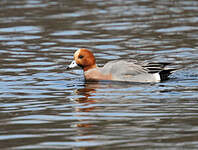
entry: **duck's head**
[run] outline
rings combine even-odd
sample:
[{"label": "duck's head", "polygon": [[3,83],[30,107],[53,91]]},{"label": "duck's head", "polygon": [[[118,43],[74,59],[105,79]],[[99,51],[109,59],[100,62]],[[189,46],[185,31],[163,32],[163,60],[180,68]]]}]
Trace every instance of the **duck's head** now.
[{"label": "duck's head", "polygon": [[92,52],[87,49],[83,48],[79,49],[74,53],[74,59],[71,63],[67,68],[68,69],[74,68],[78,66],[79,66],[85,71],[89,70],[90,69],[95,68],[96,66],[95,58]]}]

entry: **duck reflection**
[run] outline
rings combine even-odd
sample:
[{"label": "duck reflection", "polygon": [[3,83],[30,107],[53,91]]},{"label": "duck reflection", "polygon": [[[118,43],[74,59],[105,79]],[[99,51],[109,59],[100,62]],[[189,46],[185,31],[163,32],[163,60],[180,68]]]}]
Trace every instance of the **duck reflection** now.
[{"label": "duck reflection", "polygon": [[[107,82],[103,81],[105,82],[87,82],[85,83],[83,88],[79,89],[78,88],[75,92],[76,95],[80,96],[80,98],[76,98],[75,101],[76,102],[83,105],[80,106],[82,107],[75,108],[75,111],[78,112],[88,112],[92,111],[98,107],[92,105],[96,103],[99,101],[99,99],[97,98],[95,98],[95,93],[99,93],[100,91],[100,89],[106,89],[117,88],[121,88],[123,87],[123,83],[126,83],[124,82]],[[129,84],[124,84],[124,87],[128,87],[132,85]],[[101,99],[100,99],[101,102],[103,100]]]},{"label": "duck reflection", "polygon": [[[74,148],[72,149],[79,150],[87,150],[91,148],[89,145],[95,143],[97,143],[97,140],[94,135],[96,135],[95,130],[96,132],[95,127],[97,127],[96,123],[96,119],[94,119],[94,112],[97,108],[96,104],[98,100],[95,98],[94,97],[94,93],[98,92],[97,91],[97,89],[101,88],[101,85],[97,83],[85,83],[84,87],[75,91],[75,95],[77,95],[80,97],[75,99],[74,99],[77,104],[78,102],[79,106],[75,107],[74,111],[75,111],[76,116],[79,118],[77,122],[75,123],[73,127],[75,127],[77,132],[76,131],[77,135],[73,138],[77,144],[78,145],[85,145]],[[90,112],[94,111],[93,112],[93,113]],[[94,145],[97,146],[97,145],[98,144]]]},{"label": "duck reflection", "polygon": [[[93,106],[94,102],[95,104],[97,100],[93,98],[90,97],[95,93],[96,93],[96,89],[92,86],[89,85],[91,84],[85,84],[85,87],[81,89],[78,89],[74,92],[78,95],[82,96],[82,97],[75,99],[75,102],[83,105],[79,106],[81,107],[76,107],[75,110],[75,112],[88,112],[92,111],[96,109],[96,106]],[[74,126],[79,127],[89,127],[93,126],[91,124],[79,123]],[[84,122],[87,120],[80,120]],[[84,116],[83,114],[82,117]]]},{"label": "duck reflection", "polygon": [[[95,93],[96,93],[96,92],[95,88],[91,87],[88,87],[90,86],[86,84],[85,87],[86,88],[78,89],[74,92],[78,95],[83,96],[74,100],[77,101],[75,102],[82,104],[84,104],[84,106],[89,106],[89,105],[94,103],[97,101],[93,98],[89,98]],[[91,107],[85,108],[87,107],[83,108],[82,107],[77,109],[76,110],[76,111],[81,112],[88,112],[94,109],[96,107]]]},{"label": "duck reflection", "polygon": [[[79,97],[72,100],[79,104],[80,105],[76,105],[74,111],[75,117],[79,118],[78,119],[73,126],[76,130],[76,135],[71,139],[75,139],[76,145],[80,145],[82,144],[83,145],[76,148],[74,149],[77,150],[81,150],[81,149],[85,150],[92,149],[92,148],[97,149],[97,145],[98,146],[102,144],[107,144],[107,139],[103,137],[102,133],[106,131],[104,131],[104,125],[102,129],[100,124],[104,124],[102,116],[100,116],[102,113],[104,108],[101,108],[102,104],[106,99],[99,96],[101,91],[104,95],[104,90],[106,91],[105,89],[111,93],[115,91],[116,92],[118,91],[112,89],[114,89],[120,89],[124,87],[129,87],[132,85],[131,84],[113,82],[85,82],[84,87],[75,91],[75,96]],[[98,147],[99,150],[102,147]],[[108,90],[111,89],[113,90],[111,91]],[[107,100],[109,98],[107,95]]]}]

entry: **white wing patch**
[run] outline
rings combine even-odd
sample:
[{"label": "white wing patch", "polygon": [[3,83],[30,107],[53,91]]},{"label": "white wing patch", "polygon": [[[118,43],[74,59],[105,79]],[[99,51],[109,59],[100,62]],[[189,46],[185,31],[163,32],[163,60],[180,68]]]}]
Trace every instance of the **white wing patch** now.
[{"label": "white wing patch", "polygon": [[154,73],[153,75],[155,79],[157,82],[161,81],[160,74],[158,73]]}]

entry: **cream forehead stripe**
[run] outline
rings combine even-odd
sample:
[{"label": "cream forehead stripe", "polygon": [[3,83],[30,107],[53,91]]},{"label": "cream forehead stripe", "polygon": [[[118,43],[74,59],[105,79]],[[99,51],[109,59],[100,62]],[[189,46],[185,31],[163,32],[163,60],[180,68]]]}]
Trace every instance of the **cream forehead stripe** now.
[{"label": "cream forehead stripe", "polygon": [[77,57],[79,54],[81,50],[82,49],[79,49],[75,52],[74,57]]}]

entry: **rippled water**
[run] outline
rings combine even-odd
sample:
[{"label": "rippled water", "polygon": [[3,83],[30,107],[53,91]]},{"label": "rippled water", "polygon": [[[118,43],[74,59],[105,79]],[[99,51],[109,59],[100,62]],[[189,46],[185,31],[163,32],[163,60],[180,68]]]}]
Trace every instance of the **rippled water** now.
[{"label": "rippled water", "polygon": [[[194,0],[184,1],[174,0],[107,0],[69,0],[65,1],[35,0],[1,0],[0,5],[0,105],[0,148],[17,150],[32,149],[114,149],[198,149],[198,143],[198,49],[198,1]],[[65,71],[66,66],[72,61],[75,50],[82,47],[89,48],[94,52],[99,65],[103,65],[106,61],[117,59],[130,59],[170,62],[180,69],[172,75],[170,80],[161,83],[151,84],[101,83],[84,83],[82,71],[78,70]]]}]

